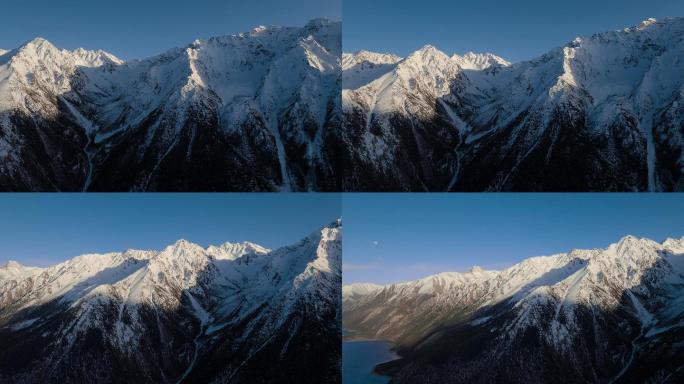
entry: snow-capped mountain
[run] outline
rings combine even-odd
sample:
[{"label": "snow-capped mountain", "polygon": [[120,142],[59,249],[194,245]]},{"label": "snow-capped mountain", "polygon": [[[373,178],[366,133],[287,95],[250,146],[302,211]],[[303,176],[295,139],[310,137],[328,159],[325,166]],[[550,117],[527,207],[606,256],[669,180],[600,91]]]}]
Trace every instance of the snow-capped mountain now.
[{"label": "snow-capped mountain", "polygon": [[356,295],[345,295],[343,303],[343,327],[362,337],[387,339],[394,342],[402,359],[377,367],[380,371],[391,374],[393,383],[433,382],[446,383],[473,383],[506,382],[535,383],[554,382],[573,383],[680,382],[684,375],[684,239],[669,239],[662,243],[628,236],[604,249],[577,250],[557,255],[531,258],[502,271],[487,271],[477,267],[466,273],[444,273],[417,280],[364,290],[345,286],[344,291],[356,291]]},{"label": "snow-capped mountain", "polygon": [[125,62],[104,51],[61,50],[40,37],[0,56],[0,190],[211,190],[272,191],[276,190],[337,189],[335,148],[329,148],[338,130],[341,117],[341,23],[316,18],[302,28],[258,27],[250,32],[195,41],[186,47],[173,49],[152,58]]},{"label": "snow-capped mountain", "polygon": [[682,132],[684,83],[684,18],[669,18],[661,21],[649,19],[632,28],[581,37],[538,58],[513,64],[492,54],[472,54],[449,56],[431,46],[426,46],[403,59],[365,52],[345,56],[343,70],[343,122],[350,175],[345,181],[345,190],[381,190],[480,191],[487,190],[550,191],[609,191],[684,190],[684,136]]},{"label": "snow-capped mountain", "polygon": [[0,269],[0,367],[0,381],[4,383],[196,383],[267,383],[278,382],[315,383],[340,381],[341,331],[339,322],[341,293],[341,224],[339,220],[290,246],[271,251],[253,243],[226,244],[207,248],[182,240],[159,251],[130,250],[118,253],[84,255],[47,268],[26,268],[13,261]]},{"label": "snow-capped mountain", "polygon": [[380,285],[369,283],[354,283],[356,284],[345,285],[342,289],[342,294],[343,300],[351,300],[368,295],[373,292],[382,288],[382,286]]}]

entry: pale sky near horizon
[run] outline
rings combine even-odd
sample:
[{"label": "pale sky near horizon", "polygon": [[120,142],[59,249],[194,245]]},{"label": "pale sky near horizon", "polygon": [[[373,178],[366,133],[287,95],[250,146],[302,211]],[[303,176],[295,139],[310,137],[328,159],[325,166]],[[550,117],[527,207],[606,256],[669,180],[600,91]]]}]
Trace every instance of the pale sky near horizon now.
[{"label": "pale sky near horizon", "polygon": [[402,194],[344,194],[342,208],[344,222],[343,283],[369,282],[383,284],[417,279],[441,272],[463,272],[476,265],[488,269],[503,269],[530,257],[567,252],[573,249],[603,248],[627,235],[650,238],[660,242],[669,237],[681,238],[684,234],[684,194],[511,194],[503,193],[481,194]]}]

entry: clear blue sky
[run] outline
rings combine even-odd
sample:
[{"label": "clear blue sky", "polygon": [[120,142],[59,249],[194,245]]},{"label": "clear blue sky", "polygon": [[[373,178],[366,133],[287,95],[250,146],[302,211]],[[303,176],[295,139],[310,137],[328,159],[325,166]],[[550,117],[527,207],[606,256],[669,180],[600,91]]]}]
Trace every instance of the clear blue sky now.
[{"label": "clear blue sky", "polygon": [[231,242],[251,241],[269,248],[274,248],[292,244],[341,216],[341,198],[339,194],[254,194],[4,194],[0,195],[0,265],[10,260],[16,260],[25,265],[46,266],[89,252],[123,251],[129,248],[142,249],[160,249],[182,238],[205,246]]},{"label": "clear blue sky", "polygon": [[684,237],[684,194],[490,194],[345,194],[343,198],[344,241],[343,268],[343,283],[366,282],[384,283],[411,280],[446,271],[466,271],[475,265],[490,269],[503,269],[530,257],[565,252],[576,249],[605,247],[628,234],[660,241],[668,237]]},{"label": "clear blue sky", "polygon": [[343,47],[347,53],[362,49],[395,53],[403,56],[429,43],[450,54],[457,53],[462,54],[468,51],[491,52],[515,62],[536,57],[552,48],[563,45],[579,35],[585,35],[632,26],[649,17],[684,16],[684,1],[672,0],[584,0],[562,1],[549,0],[481,1],[446,0],[344,0]]},{"label": "clear blue sky", "polygon": [[302,26],[312,18],[325,17],[341,21],[341,0],[134,0],[17,0],[3,2],[1,9],[2,19],[0,26],[0,48],[11,49],[38,36],[45,38],[59,47],[70,49],[81,47],[89,49],[104,49],[124,59],[142,58],[161,53],[171,48],[185,46],[197,38],[205,38],[248,31],[257,25]]}]

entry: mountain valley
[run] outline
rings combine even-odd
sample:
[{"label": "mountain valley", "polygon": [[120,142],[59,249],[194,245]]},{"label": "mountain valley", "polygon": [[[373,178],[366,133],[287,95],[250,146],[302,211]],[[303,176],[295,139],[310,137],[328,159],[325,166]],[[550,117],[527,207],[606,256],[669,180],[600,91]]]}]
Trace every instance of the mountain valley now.
[{"label": "mountain valley", "polygon": [[664,243],[628,236],[606,248],[572,251],[556,255],[530,258],[502,271],[490,271],[475,267],[464,273],[443,273],[415,281],[385,285],[355,284],[343,287],[343,328],[361,339],[378,339],[390,341],[401,358],[375,367],[376,371],[391,376],[393,384],[414,383],[483,383],[498,382],[521,383],[678,383],[684,379],[684,239],[667,239]]}]

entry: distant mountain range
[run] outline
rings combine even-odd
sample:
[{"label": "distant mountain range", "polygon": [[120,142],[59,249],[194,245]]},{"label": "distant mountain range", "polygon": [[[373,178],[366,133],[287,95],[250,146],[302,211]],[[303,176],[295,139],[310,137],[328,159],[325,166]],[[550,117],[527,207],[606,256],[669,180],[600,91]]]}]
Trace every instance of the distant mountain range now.
[{"label": "distant mountain range", "polygon": [[391,376],[393,384],[416,383],[679,383],[684,381],[684,239],[669,239],[661,243],[629,236],[603,249],[577,250],[557,255],[531,258],[502,271],[487,271],[477,267],[466,273],[445,273],[410,282],[386,285],[358,284],[343,287],[343,327],[359,337],[392,341],[401,358],[376,367],[377,371]]},{"label": "distant mountain range", "polygon": [[247,33],[201,40],[148,59],[125,62],[106,52],[80,49],[70,51],[58,49],[45,39],[38,38],[10,51],[0,51],[0,191],[222,191],[341,190],[341,168],[337,136],[341,118],[341,23],[317,18],[302,28],[257,28]]},{"label": "distant mountain range", "polygon": [[684,18],[670,18],[659,21],[649,19],[632,28],[579,38],[538,58],[513,64],[493,54],[447,55],[432,46],[426,46],[405,58],[365,51],[343,55],[343,133],[347,151],[344,190],[378,191],[683,191],[684,185]]},{"label": "distant mountain range", "polygon": [[201,40],[148,59],[124,62],[104,51],[62,50],[39,38],[0,55],[0,190],[41,191],[578,191],[684,191],[684,53],[684,18],[658,20],[649,19],[634,27],[579,38],[540,57],[513,64],[493,54],[448,55],[429,45],[405,57],[368,52],[341,53],[341,23],[317,18],[302,28],[257,28],[247,33]]},{"label": "distant mountain range", "polygon": [[339,383],[341,351],[340,306],[341,292],[341,225],[338,221],[289,246],[272,251],[251,243],[226,244],[206,248],[181,240],[161,251],[130,250],[118,253],[84,255],[47,268],[31,268],[12,262],[0,268],[0,383]]}]

